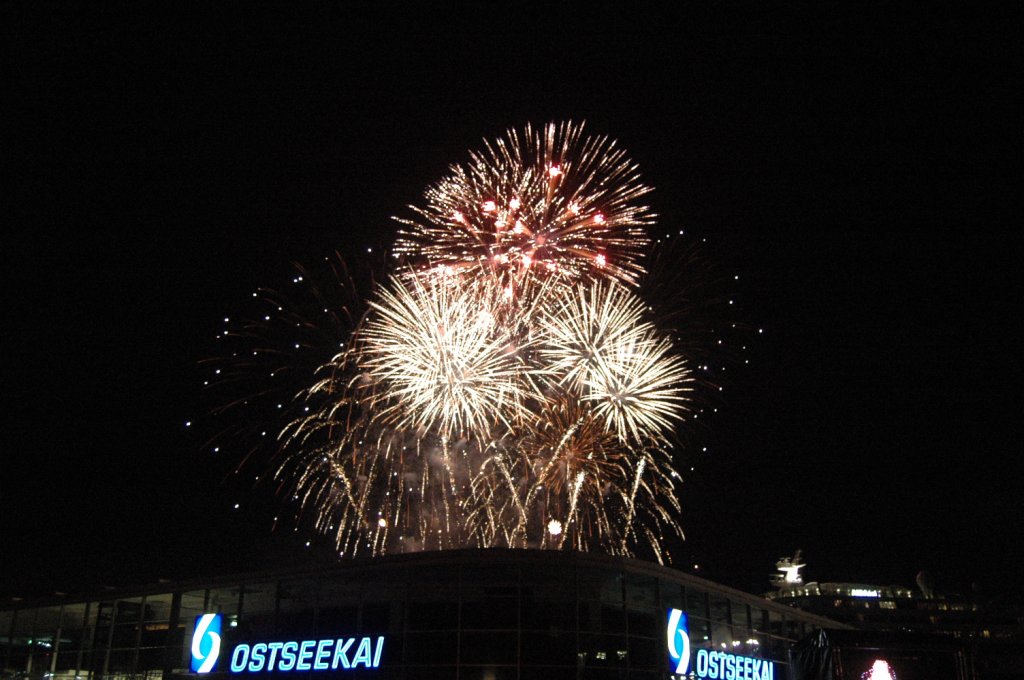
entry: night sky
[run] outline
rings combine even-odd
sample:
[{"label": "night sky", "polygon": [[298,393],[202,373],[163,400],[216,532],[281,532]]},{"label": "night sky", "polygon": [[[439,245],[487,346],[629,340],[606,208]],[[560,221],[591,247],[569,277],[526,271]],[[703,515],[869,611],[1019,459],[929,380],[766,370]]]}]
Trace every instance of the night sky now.
[{"label": "night sky", "polygon": [[317,4],[314,9],[180,14],[114,5],[99,11],[24,3],[4,5],[5,135],[9,168],[0,251],[4,282],[0,345],[0,597],[68,592],[325,560],[326,540],[270,524],[279,504],[268,491],[231,480],[235,459],[206,452],[194,427],[207,410],[198,362],[217,353],[214,337],[225,317],[245,313],[253,290],[289,281],[293,262],[315,262],[334,252],[373,266],[395,236],[395,215],[471,149],[511,127],[572,119],[619,140],[655,189],[649,200],[666,232],[683,230],[719,272],[735,276],[736,313],[751,330],[749,349],[730,371],[718,413],[696,428],[682,492],[687,542],[676,551],[678,566],[748,591],[764,591],[776,558],[803,548],[808,580],[912,584],[919,569],[933,573],[939,592],[968,591],[975,582],[986,597],[1002,598],[1022,571],[1011,555],[1024,537],[1022,474],[1020,211],[1022,141],[1014,57],[991,29],[1012,19],[945,10],[912,18],[863,13],[743,13],[687,8],[671,14],[636,13],[629,4],[579,13],[554,2],[542,14],[515,3],[500,11],[398,12],[371,16]]}]

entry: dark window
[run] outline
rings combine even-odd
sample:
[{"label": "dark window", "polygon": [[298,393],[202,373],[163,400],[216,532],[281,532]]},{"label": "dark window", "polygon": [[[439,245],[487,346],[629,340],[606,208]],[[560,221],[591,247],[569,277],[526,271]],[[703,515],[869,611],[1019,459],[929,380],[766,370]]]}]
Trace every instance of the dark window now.
[{"label": "dark window", "polygon": [[659,607],[657,596],[658,588],[657,580],[653,577],[627,574],[625,581],[625,593],[627,609],[640,609],[653,610]]},{"label": "dark window", "polygon": [[579,576],[579,598],[597,600],[618,604],[622,604],[622,576],[620,572],[600,570],[581,570]]},{"label": "dark window", "polygon": [[687,587],[686,593],[686,612],[691,616],[697,616],[703,618],[708,618],[708,601],[706,592]]},{"label": "dark window", "polygon": [[469,632],[463,631],[461,636],[459,664],[517,664],[517,632]]},{"label": "dark window", "polygon": [[576,609],[575,604],[572,600],[550,601],[536,601],[524,599],[522,603],[521,619],[521,630],[553,631],[574,631],[576,627]]},{"label": "dark window", "polygon": [[486,597],[482,599],[463,601],[461,625],[464,630],[516,629],[518,625],[518,602],[517,598],[501,597]]},{"label": "dark window", "polygon": [[630,680],[660,680],[662,676],[657,672],[649,672],[632,670],[629,676]]},{"label": "dark window", "polygon": [[625,669],[611,668],[590,668],[589,665],[583,676],[588,680],[625,680],[627,676]]},{"label": "dark window", "polygon": [[[317,621],[317,631],[323,635],[346,636],[354,634],[357,629],[358,619],[358,608],[355,604],[347,606],[334,606],[322,609],[318,612]],[[313,616],[309,615],[305,625],[309,627]],[[297,622],[301,624],[301,619]]]},{"label": "dark window", "polygon": [[405,680],[453,680],[457,677],[456,666],[426,666],[424,667],[407,667],[404,674]]},{"label": "dark window", "polygon": [[137,671],[158,670],[162,668],[165,650],[160,648],[139,649],[138,663],[135,670]]},{"label": "dark window", "polygon": [[72,670],[76,669],[77,656],[77,652],[61,652],[58,656],[55,670],[59,671]]},{"label": "dark window", "polygon": [[607,603],[589,601],[579,603],[579,625],[581,631],[588,631],[612,633],[623,633],[626,629],[626,616],[621,607]]},{"label": "dark window", "polygon": [[546,633],[542,632],[523,632],[521,639],[521,658],[523,664],[549,665],[573,665],[577,663],[576,637],[575,633],[563,632]]},{"label": "dark window", "polygon": [[629,612],[628,616],[629,634],[632,636],[661,637],[665,627],[662,616],[647,612]]},{"label": "dark window", "polygon": [[578,680],[578,672],[575,666],[523,666],[521,670],[520,680]]},{"label": "dark window", "polygon": [[458,620],[458,604],[453,601],[442,601],[438,602],[408,602],[408,629],[413,630],[453,630],[457,628]]},{"label": "dark window", "polygon": [[648,668],[657,668],[661,666],[665,663],[663,657],[667,657],[667,653],[661,654],[666,645],[660,640],[644,638],[629,637],[629,655],[630,663],[633,667]]},{"label": "dark window", "polygon": [[449,663],[456,658],[457,646],[457,637],[454,632],[446,631],[444,632],[433,632],[413,633],[406,635],[405,652],[405,659],[407,664],[440,664]]},{"label": "dark window", "polygon": [[460,680],[517,680],[518,676],[516,667],[512,666],[492,666],[472,667],[462,666],[459,671],[459,676]]},{"label": "dark window", "polygon": [[401,631],[400,606],[387,602],[365,603],[362,609],[362,625],[361,632],[366,635],[382,634],[391,631]]},{"label": "dark window", "polygon": [[127,673],[131,671],[134,654],[132,650],[115,650],[110,652],[108,667],[108,672],[112,674],[115,673]]},{"label": "dark window", "polygon": [[684,590],[683,586],[678,584],[667,582],[661,582],[659,586],[662,609],[666,611],[669,607],[686,610]]}]

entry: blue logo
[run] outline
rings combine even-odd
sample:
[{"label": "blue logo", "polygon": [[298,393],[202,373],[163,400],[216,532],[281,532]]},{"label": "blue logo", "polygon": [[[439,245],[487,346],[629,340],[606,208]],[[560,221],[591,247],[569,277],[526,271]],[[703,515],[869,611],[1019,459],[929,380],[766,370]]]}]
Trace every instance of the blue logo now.
[{"label": "blue logo", "polygon": [[195,618],[195,628],[191,644],[191,672],[203,674],[211,672],[215,666],[219,655],[221,644],[222,614],[204,614]]},{"label": "blue logo", "polygon": [[683,675],[687,672],[690,660],[690,643],[687,622],[687,614],[679,609],[669,609],[667,631],[667,645],[670,657],[675,674]]}]

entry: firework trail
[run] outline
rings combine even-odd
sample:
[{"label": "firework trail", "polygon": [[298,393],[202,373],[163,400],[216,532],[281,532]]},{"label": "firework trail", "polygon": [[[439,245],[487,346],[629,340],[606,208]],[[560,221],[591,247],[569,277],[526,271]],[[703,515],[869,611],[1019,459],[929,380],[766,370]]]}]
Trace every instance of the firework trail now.
[{"label": "firework trail", "polygon": [[293,399],[286,424],[279,429],[275,480],[344,555],[477,546],[596,550],[627,556],[646,545],[661,562],[665,536],[681,536],[677,487],[681,480],[672,463],[674,431],[692,409],[694,381],[691,363],[676,348],[636,288],[645,272],[642,259],[651,243],[645,232],[656,216],[639,200],[649,191],[623,150],[606,137],[585,137],[582,126],[567,123],[514,131],[489,143],[425,192],[425,204],[411,207],[413,217],[404,218],[395,249],[400,265],[369,295],[363,313],[348,325],[332,324],[337,336],[324,342],[331,352]]}]

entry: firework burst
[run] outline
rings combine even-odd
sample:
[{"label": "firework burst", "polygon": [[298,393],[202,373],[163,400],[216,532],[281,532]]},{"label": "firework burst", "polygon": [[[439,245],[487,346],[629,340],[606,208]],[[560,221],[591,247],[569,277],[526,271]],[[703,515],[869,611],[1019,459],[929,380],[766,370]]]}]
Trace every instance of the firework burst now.
[{"label": "firework burst", "polygon": [[410,206],[416,217],[398,219],[403,225],[395,250],[414,259],[473,275],[486,274],[499,275],[508,285],[528,276],[610,277],[633,283],[643,271],[640,261],[649,242],[644,228],[656,218],[647,207],[636,202],[651,190],[640,182],[636,165],[607,137],[584,137],[582,124],[549,124],[539,131],[527,125],[521,133],[512,129],[505,137],[485,144],[484,151],[471,153],[469,164],[452,166],[450,175],[426,191],[426,206]]},{"label": "firework burst", "polygon": [[637,292],[653,213],[637,201],[649,191],[624,152],[606,137],[584,137],[581,125],[551,124],[538,131],[528,126],[490,143],[426,192],[426,200],[403,225],[395,250],[403,262],[368,298],[363,315],[329,345],[338,348],[293,399],[292,415],[280,429],[275,479],[344,554],[491,546],[592,550],[628,555],[643,544],[661,561],[664,536],[681,536],[677,487],[680,477],[671,463],[675,428],[690,412],[693,395],[691,368]]},{"label": "firework burst", "polygon": [[530,395],[530,382],[522,376],[528,369],[521,356],[525,348],[509,327],[497,321],[499,313],[494,295],[472,282],[467,285],[429,285],[414,275],[404,281],[393,278],[391,287],[381,289],[378,300],[371,303],[372,311],[359,338],[359,365],[388,398],[376,407],[376,417],[380,422],[401,429],[417,428],[436,429],[447,436],[477,433],[487,436],[494,427],[511,428],[529,414],[524,404]]},{"label": "firework burst", "polygon": [[540,353],[561,383],[570,385],[593,407],[595,415],[604,419],[607,426],[624,441],[630,439],[637,443],[658,439],[678,419],[685,406],[689,373],[683,360],[671,354],[671,344],[667,338],[660,337],[654,325],[643,321],[644,303],[622,286],[611,283],[593,283],[587,288],[579,287],[556,307],[542,315],[539,324],[545,337]]}]

